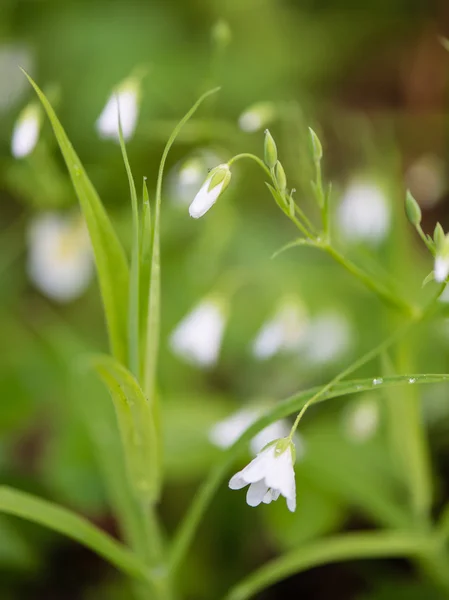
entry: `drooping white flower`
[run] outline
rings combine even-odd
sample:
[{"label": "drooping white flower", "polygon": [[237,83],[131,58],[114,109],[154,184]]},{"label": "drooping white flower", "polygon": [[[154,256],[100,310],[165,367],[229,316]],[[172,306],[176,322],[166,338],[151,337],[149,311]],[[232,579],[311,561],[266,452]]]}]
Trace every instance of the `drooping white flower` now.
[{"label": "drooping white flower", "polygon": [[178,324],[170,338],[170,344],[173,352],[193,364],[202,367],[211,367],[218,361],[226,320],[226,309],[223,301],[219,299],[205,299]]},{"label": "drooping white flower", "polygon": [[362,443],[368,440],[374,436],[378,428],[379,422],[379,406],[375,399],[371,398],[364,398],[350,405],[345,412],[344,417],[344,430],[347,438],[356,443]]},{"label": "drooping white flower", "polygon": [[100,136],[105,139],[114,139],[119,142],[119,130],[118,126],[119,112],[120,110],[120,118],[124,139],[127,140],[131,138],[135,130],[139,111],[140,93],[140,79],[136,77],[131,76],[118,85],[113,91],[96,122],[96,128]]},{"label": "drooping white flower", "polygon": [[258,102],[246,109],[239,117],[238,122],[240,129],[248,133],[259,131],[269,125],[274,119],[276,115],[276,106],[271,102]]},{"label": "drooping white flower", "polygon": [[391,223],[391,210],[386,196],[381,187],[374,182],[359,180],[351,183],[344,192],[342,200],[337,211],[337,220],[339,228],[344,238],[350,242],[365,242],[373,244],[380,243],[388,233]]},{"label": "drooping white flower", "polygon": [[231,172],[228,164],[224,163],[224,164],[219,165],[212,170],[204,183],[196,195],[189,208],[189,212],[190,216],[197,219],[204,215],[215,203],[218,198],[225,190],[229,184],[231,177]]},{"label": "drooping white flower", "polygon": [[292,351],[297,349],[302,339],[306,332],[306,321],[304,308],[298,302],[288,299],[281,302],[274,316],[262,326],[253,343],[252,348],[254,356],[260,359],[268,359],[280,352],[287,351]]},{"label": "drooping white flower", "polygon": [[30,154],[34,149],[37,143],[39,136],[41,117],[40,109],[32,102],[22,111],[17,120],[13,131],[11,145],[11,152],[15,158],[23,158]]},{"label": "drooping white flower", "polygon": [[294,512],[296,508],[296,492],[294,466],[295,460],[295,450],[293,444],[286,438],[275,441],[264,448],[244,469],[233,476],[229,482],[229,488],[237,490],[249,485],[246,500],[249,506],[255,507],[262,503],[268,504],[278,499],[280,495],[285,497],[290,511]]},{"label": "drooping white flower", "polygon": [[447,278],[449,274],[449,234],[446,234],[443,242],[437,247],[434,264],[434,273],[435,281],[440,283],[444,282]]},{"label": "drooping white flower", "polygon": [[318,315],[311,319],[307,328],[306,334],[302,341],[301,346],[308,362],[314,365],[323,365],[338,360],[347,353],[352,342],[352,334],[350,325],[347,319],[342,313],[330,311]]},{"label": "drooping white flower", "polygon": [[67,302],[80,296],[89,284],[93,274],[93,261],[91,247],[87,229],[83,220],[72,215],[63,215],[56,213],[46,213],[34,218],[30,226],[28,234],[28,253],[27,268],[30,278],[39,290],[52,299],[61,302]]},{"label": "drooping white flower", "polygon": [[[262,409],[257,407],[244,407],[223,420],[215,424],[211,429],[209,433],[209,438],[211,442],[219,448],[226,449],[235,443],[240,437],[262,414]],[[256,455],[269,443],[273,441],[287,436],[290,431],[290,425],[286,420],[282,419],[269,425],[254,436],[250,442],[250,448],[252,453]],[[304,450],[302,439],[297,434],[293,437],[296,450],[296,455],[302,454]]]},{"label": "drooping white flower", "polygon": [[190,204],[193,198],[198,192],[204,182],[206,176],[211,169],[221,161],[216,153],[208,149],[200,149],[175,166],[170,174],[169,182],[170,194],[174,201],[180,204]]}]

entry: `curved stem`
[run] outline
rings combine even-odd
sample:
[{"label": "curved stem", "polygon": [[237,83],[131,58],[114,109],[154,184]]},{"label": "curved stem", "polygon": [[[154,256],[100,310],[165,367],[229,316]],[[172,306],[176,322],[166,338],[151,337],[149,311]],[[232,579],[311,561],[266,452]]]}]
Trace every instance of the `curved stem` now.
[{"label": "curved stem", "polygon": [[261,159],[255,155],[251,153],[240,153],[231,158],[228,162],[229,166],[238,161],[244,159],[250,159],[256,162],[263,170],[268,177],[271,179],[273,178],[269,169]]},{"label": "curved stem", "polygon": [[425,556],[430,546],[429,539],[418,534],[398,532],[375,532],[373,533],[357,533],[340,535],[307,544],[270,562],[255,572],[238,584],[225,596],[225,600],[247,600],[263,589],[289,576],[319,565],[346,560],[381,557],[394,557],[401,556],[416,557]]}]

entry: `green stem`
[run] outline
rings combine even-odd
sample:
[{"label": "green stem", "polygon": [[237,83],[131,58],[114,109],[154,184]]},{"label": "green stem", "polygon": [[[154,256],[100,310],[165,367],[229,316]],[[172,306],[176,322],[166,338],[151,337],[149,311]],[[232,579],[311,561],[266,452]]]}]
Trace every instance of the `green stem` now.
[{"label": "green stem", "polygon": [[406,556],[414,558],[424,556],[431,545],[428,538],[418,534],[402,532],[375,532],[371,533],[357,533],[345,534],[315,541],[305,545],[274,560],[262,567],[238,584],[225,596],[225,600],[247,600],[262,590],[287,577],[319,565],[349,560],[382,557],[401,557]]},{"label": "green stem", "polygon": [[357,266],[342,255],[332,247],[323,243],[320,247],[329,254],[332,258],[363,283],[369,289],[373,292],[386,304],[400,311],[409,317],[415,319],[419,319],[421,315],[421,309],[408,303],[408,302],[395,295],[382,285],[374,281],[370,276]]},{"label": "green stem", "polygon": [[228,162],[228,166],[231,167],[232,164],[240,160],[245,159],[250,159],[256,162],[262,169],[269,178],[272,179],[272,175],[269,168],[265,164],[260,158],[255,155],[251,153],[240,153],[231,158]]}]

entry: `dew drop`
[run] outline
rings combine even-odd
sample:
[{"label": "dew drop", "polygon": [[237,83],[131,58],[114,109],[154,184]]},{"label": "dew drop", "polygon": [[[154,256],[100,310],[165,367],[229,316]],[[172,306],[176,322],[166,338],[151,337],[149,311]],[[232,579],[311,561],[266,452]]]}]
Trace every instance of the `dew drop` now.
[{"label": "dew drop", "polygon": [[409,378],[408,382],[410,383],[408,384],[411,384],[415,383],[416,379],[414,378]]},{"label": "dew drop", "polygon": [[383,379],[381,378],[375,378],[377,379],[373,379],[373,385],[378,385],[383,383]]}]

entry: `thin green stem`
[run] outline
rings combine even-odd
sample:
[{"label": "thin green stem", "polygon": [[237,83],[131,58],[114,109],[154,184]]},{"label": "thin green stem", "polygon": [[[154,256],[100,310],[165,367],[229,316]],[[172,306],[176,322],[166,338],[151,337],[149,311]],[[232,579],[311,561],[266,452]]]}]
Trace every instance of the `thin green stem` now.
[{"label": "thin green stem", "polygon": [[251,153],[240,153],[231,158],[228,162],[228,165],[230,168],[232,164],[240,160],[245,159],[250,159],[256,162],[270,179],[273,179],[270,170],[260,158],[255,155]]},{"label": "thin green stem", "polygon": [[238,584],[225,596],[225,600],[248,600],[262,590],[287,577],[319,565],[349,560],[382,557],[423,557],[433,546],[433,541],[419,534],[404,532],[368,532],[345,534],[318,540],[305,545],[282,556],[268,563],[253,573]]},{"label": "thin green stem", "polygon": [[164,149],[159,167],[156,190],[155,214],[153,228],[151,283],[148,297],[147,332],[144,356],[144,381],[143,386],[145,394],[151,403],[156,403],[155,382],[159,341],[160,313],[160,219],[162,196],[162,184],[164,169],[168,154],[180,130],[207,97],[217,92],[221,88],[217,87],[204,93],[175,127]]},{"label": "thin green stem", "polygon": [[409,317],[415,319],[420,317],[421,309],[408,303],[407,301],[397,296],[381,284],[373,280],[370,276],[357,266],[342,255],[334,248],[323,243],[320,247],[329,254],[332,258],[363,283],[366,287],[372,291],[386,304],[400,311]]},{"label": "thin green stem", "polygon": [[418,224],[414,226],[419,235],[422,240],[432,255],[435,255],[435,250],[433,244],[430,243],[427,237],[423,231],[421,226],[422,225]]}]

